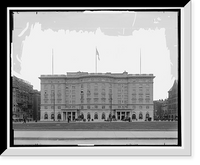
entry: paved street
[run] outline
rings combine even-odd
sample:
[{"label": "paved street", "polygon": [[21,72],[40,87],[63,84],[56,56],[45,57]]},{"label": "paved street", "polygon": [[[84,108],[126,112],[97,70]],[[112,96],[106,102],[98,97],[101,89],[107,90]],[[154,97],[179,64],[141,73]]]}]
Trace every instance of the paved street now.
[{"label": "paved street", "polygon": [[107,145],[169,145],[176,145],[178,140],[177,129],[177,122],[73,122],[69,123],[63,122],[30,122],[26,123],[13,123],[14,135],[14,144],[28,145],[71,145],[84,144]]},{"label": "paved street", "polygon": [[177,131],[14,131],[14,142],[16,145],[19,144],[25,144],[23,145],[30,144],[28,145],[34,144],[32,145],[38,144],[59,145],[74,144],[72,145],[83,144],[94,144],[99,145],[97,144],[111,145],[118,144],[122,145],[122,144],[126,145],[130,144],[139,145],[148,145],[146,144],[152,145],[154,144],[159,145],[168,144],[172,145],[177,144]]}]

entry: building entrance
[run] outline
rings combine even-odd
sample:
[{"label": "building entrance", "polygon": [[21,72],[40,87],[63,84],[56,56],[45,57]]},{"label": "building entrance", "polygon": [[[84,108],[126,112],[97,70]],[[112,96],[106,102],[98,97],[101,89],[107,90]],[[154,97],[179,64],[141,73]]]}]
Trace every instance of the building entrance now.
[{"label": "building entrance", "polygon": [[117,111],[117,120],[124,120],[130,117],[130,111]]}]

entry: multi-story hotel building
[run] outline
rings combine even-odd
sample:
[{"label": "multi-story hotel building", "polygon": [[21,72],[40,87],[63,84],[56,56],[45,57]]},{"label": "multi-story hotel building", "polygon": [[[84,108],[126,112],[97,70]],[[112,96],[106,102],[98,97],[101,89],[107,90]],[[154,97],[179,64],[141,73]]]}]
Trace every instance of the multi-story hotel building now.
[{"label": "multi-story hotel building", "polygon": [[154,77],[153,74],[128,74],[127,72],[119,73],[98,73],[76,72],[70,72],[65,75],[41,75],[40,79],[41,81],[41,107],[40,120],[43,121],[58,121],[56,120],[65,121],[69,120],[72,121],[78,119],[94,121],[103,121],[107,120],[111,118],[114,120],[123,120],[128,118],[134,121],[143,121],[149,119],[153,120],[153,81]]}]

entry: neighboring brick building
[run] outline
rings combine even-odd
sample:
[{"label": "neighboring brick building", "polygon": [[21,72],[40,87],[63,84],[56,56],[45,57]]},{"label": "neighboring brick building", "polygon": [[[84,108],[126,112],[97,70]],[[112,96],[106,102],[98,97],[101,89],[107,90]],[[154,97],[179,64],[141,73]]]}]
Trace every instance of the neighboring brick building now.
[{"label": "neighboring brick building", "polygon": [[13,93],[12,102],[12,115],[13,119],[17,120],[21,120],[24,118],[29,119],[27,120],[32,120],[33,118],[33,85],[32,85],[28,82],[22,79],[18,78],[14,76],[12,78],[12,95]]},{"label": "neighboring brick building", "polygon": [[40,100],[41,100],[40,96],[40,92],[38,90],[34,90],[33,93],[33,120],[38,120],[36,121],[40,120]]},{"label": "neighboring brick building", "polygon": [[171,120],[177,119],[178,117],[178,82],[179,81],[175,80],[173,85],[171,89],[168,92],[168,118]]}]

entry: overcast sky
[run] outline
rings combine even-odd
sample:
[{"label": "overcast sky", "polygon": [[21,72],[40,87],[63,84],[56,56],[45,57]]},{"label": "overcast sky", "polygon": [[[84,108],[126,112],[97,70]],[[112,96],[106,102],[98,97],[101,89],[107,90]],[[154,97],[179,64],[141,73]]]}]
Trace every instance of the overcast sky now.
[{"label": "overcast sky", "polygon": [[12,74],[29,81],[36,89],[40,90],[40,81],[38,77],[43,74],[52,74],[52,49],[54,56],[54,74],[66,74],[66,72],[71,72],[82,71],[91,73],[95,73],[95,63],[96,47],[99,53],[100,60],[97,61],[97,69],[98,73],[112,72],[113,73],[121,73],[126,70],[129,74],[140,74],[140,51],[141,53],[141,74],[154,74],[154,100],[160,99],[164,99],[168,97],[168,92],[177,76],[177,12],[149,12],[117,11],[113,12],[97,11],[86,11],[84,12],[19,12],[13,14],[14,27],[13,31],[12,60]]}]

